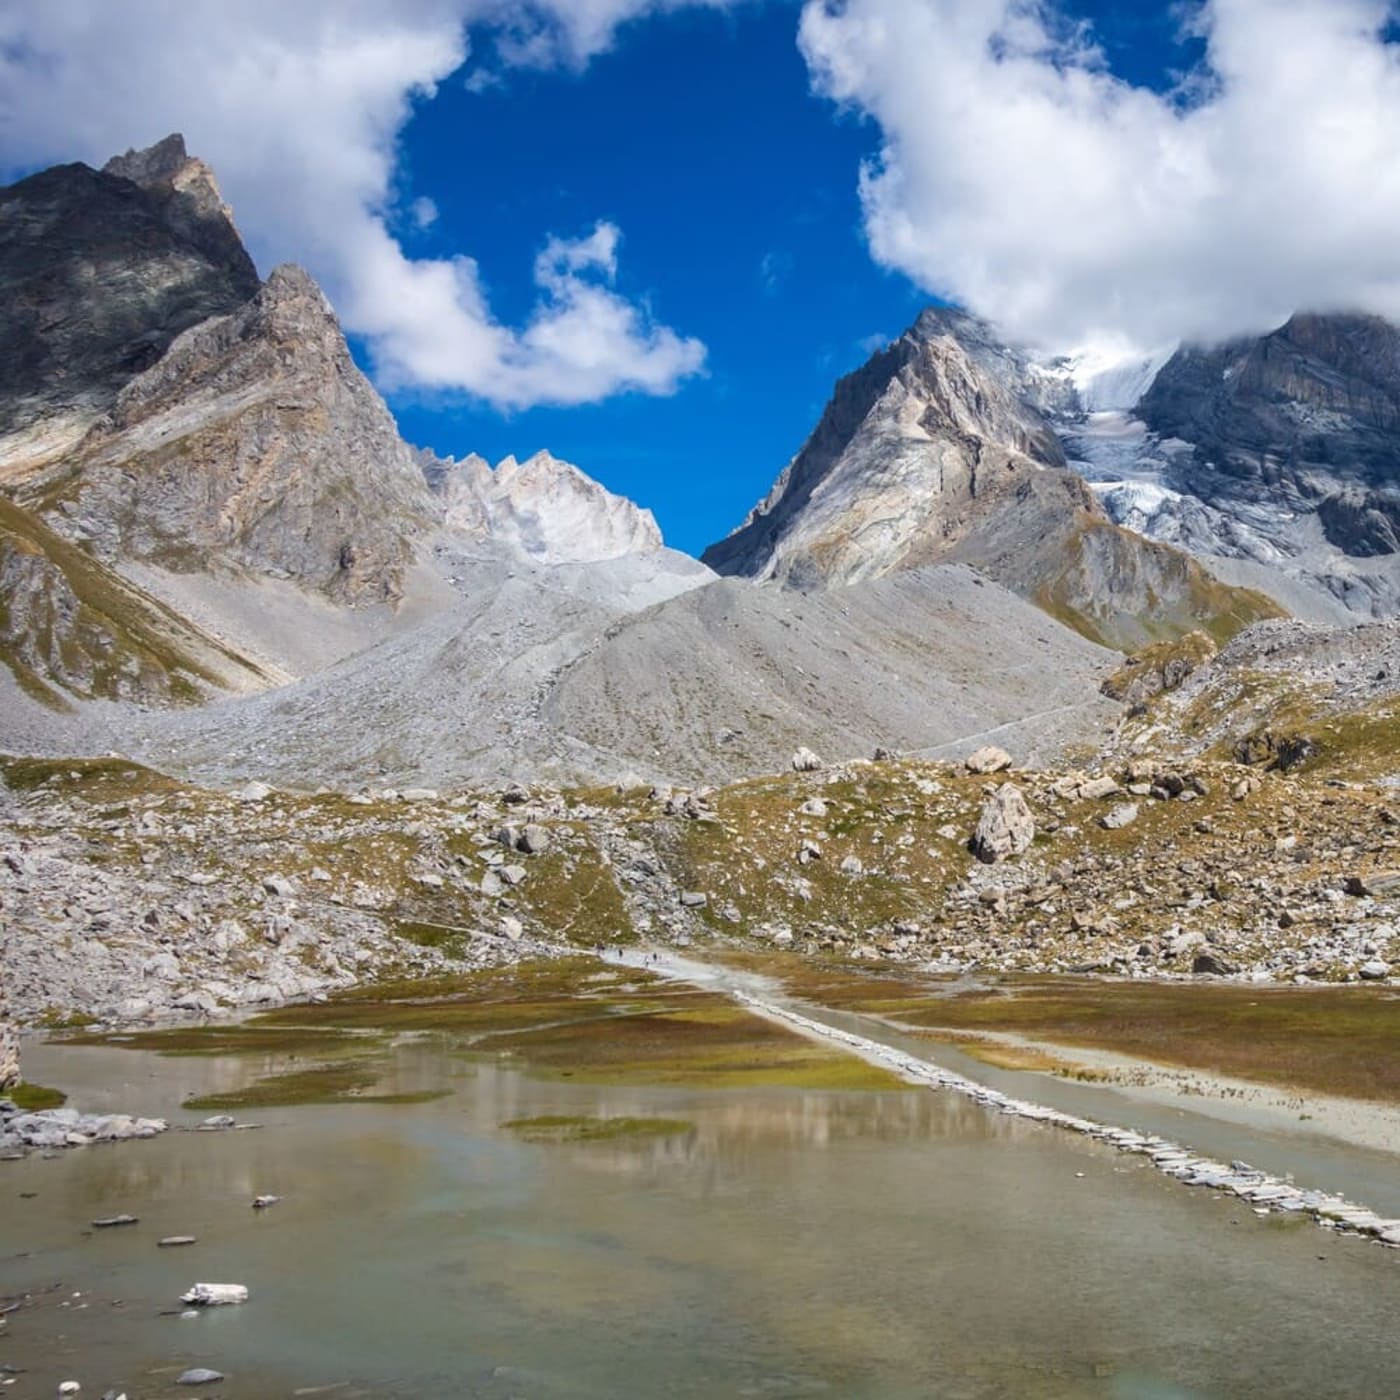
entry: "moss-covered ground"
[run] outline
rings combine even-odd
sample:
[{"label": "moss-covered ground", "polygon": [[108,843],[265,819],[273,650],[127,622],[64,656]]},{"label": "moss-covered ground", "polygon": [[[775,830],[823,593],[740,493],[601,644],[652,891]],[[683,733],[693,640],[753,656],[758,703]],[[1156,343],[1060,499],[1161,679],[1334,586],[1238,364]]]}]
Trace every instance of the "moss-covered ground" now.
[{"label": "moss-covered ground", "polygon": [[1365,987],[1283,987],[1191,982],[1128,982],[1059,978],[1007,978],[976,986],[902,975],[866,976],[847,968],[787,967],[783,979],[790,993],[819,1004],[877,1015],[920,1032],[945,1035],[977,1058],[1011,1067],[1077,1073],[1073,1068],[1034,1062],[1036,1051],[987,1041],[985,1036],[1005,1033],[1057,1047],[1105,1050],[1158,1063],[1289,1088],[1371,1101],[1400,1103],[1400,995],[1392,989]]}]

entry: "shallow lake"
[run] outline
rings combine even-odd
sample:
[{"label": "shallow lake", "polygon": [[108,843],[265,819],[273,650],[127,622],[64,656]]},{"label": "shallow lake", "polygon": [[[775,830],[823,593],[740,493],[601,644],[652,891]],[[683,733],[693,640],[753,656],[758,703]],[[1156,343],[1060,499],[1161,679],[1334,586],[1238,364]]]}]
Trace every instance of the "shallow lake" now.
[{"label": "shallow lake", "polygon": [[[50,1398],[61,1380],[80,1380],[85,1397],[123,1389],[132,1400],[173,1394],[516,1397],[705,1396],[1013,1397],[1344,1396],[1400,1394],[1400,1254],[1179,1186],[1141,1161],[1065,1133],[992,1114],[945,1092],[831,1092],[598,1086],[533,1078],[511,1062],[467,1058],[432,1036],[397,1046],[388,1083],[394,1091],[451,1090],[431,1103],[260,1109],[260,1131],[194,1132],[0,1165],[0,1294],[30,1298],[0,1326],[0,1366],[23,1368],[3,1394]],[[180,1110],[186,1096],[240,1086],[269,1067],[247,1057],[191,1058],[41,1045],[28,1058],[30,1078],[68,1088],[76,1107],[160,1114],[190,1126],[205,1115]],[[577,1142],[534,1141],[501,1124],[538,1115],[660,1116],[686,1125],[663,1134]],[[178,1295],[196,1281],[246,1283],[251,1302],[182,1319]],[[173,1385],[185,1366],[217,1368],[228,1380],[195,1392]],[[134,1227],[92,1232],[92,1219],[124,1211],[141,1217]],[[158,1249],[169,1234],[198,1235],[190,1248]],[[259,1192],[285,1198],[269,1211],[249,1208]]]}]

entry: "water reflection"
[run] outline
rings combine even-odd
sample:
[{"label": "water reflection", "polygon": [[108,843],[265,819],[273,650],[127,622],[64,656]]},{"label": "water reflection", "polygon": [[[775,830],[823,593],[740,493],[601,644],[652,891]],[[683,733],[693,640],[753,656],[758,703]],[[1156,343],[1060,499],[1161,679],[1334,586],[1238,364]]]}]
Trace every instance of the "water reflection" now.
[{"label": "water reflection", "polygon": [[[259,1111],[260,1131],[170,1137],[0,1167],[0,1293],[56,1287],[10,1319],[0,1362],[29,1366],[24,1394],[53,1394],[59,1379],[82,1379],[85,1393],[164,1394],[181,1365],[206,1364],[228,1373],[226,1397],[287,1395],[299,1387],[347,1383],[346,1396],[682,1396],[1043,1397],[1316,1396],[1396,1393],[1400,1367],[1384,1345],[1400,1295],[1395,1257],[1288,1221],[1260,1225],[1238,1205],[1183,1191],[1138,1162],[944,1095],[604,1087],[531,1079],[508,1062],[466,1061],[426,1039],[399,1047],[388,1075],[396,1092],[452,1086],[452,1097],[413,1106],[308,1107]],[[121,1098],[128,1107],[175,1114],[185,1094],[245,1083],[280,1063],[49,1050],[43,1076],[75,1087],[83,1104]],[[525,1142],[499,1124],[542,1115],[663,1116],[690,1125],[669,1136],[571,1144]],[[248,1283],[252,1302],[189,1322],[164,1314],[195,1278]],[[91,1233],[90,1219],[122,1209],[142,1217],[133,1229]],[[200,1236],[192,1250],[157,1250],[155,1239],[178,1232]],[[286,1198],[270,1212],[249,1208],[260,1191]]]}]

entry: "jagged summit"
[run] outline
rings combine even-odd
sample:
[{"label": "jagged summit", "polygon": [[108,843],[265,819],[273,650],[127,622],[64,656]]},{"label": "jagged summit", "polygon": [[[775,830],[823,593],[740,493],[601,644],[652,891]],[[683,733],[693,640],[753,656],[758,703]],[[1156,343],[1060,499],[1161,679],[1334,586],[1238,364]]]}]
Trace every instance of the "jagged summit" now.
[{"label": "jagged summit", "polygon": [[112,156],[102,168],[103,173],[117,176],[144,186],[160,183],[171,183],[191,162],[182,133],[173,133],[144,149],[129,148],[124,154]]},{"label": "jagged summit", "polygon": [[475,453],[459,461],[438,462],[427,469],[443,504],[444,522],[449,528],[472,537],[495,539],[542,563],[573,563],[608,560],[662,549],[663,537],[651,512],[611,492],[575,466],[541,450],[522,463],[510,455],[494,467]]}]

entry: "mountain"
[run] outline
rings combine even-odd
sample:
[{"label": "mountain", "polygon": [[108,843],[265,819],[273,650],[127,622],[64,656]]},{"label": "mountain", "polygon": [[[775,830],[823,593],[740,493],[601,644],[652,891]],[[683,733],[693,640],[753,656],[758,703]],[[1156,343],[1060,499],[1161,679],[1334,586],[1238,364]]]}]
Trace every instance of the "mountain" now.
[{"label": "mountain", "polygon": [[661,550],[664,541],[652,513],[613,493],[574,466],[542,451],[520,463],[511,455],[494,468],[475,454],[460,461],[431,459],[424,468],[442,502],[444,526],[472,539],[494,538],[536,561],[554,564],[590,562]]},{"label": "mountain", "polygon": [[1181,551],[1152,542],[1116,526],[1080,477],[1070,471],[1057,424],[1083,412],[1072,378],[1063,367],[1040,365],[1027,353],[1005,345],[986,324],[955,310],[928,309],[904,336],[840,382],[813,434],[741,527],[701,556],[717,572],[779,581],[804,590],[878,577],[896,570],[941,562],[967,562],[1096,640],[1125,647],[1203,627],[1222,635],[1282,610],[1258,593],[1226,586]]},{"label": "mountain", "polygon": [[[207,165],[188,156],[178,135],[115,159],[100,171],[73,164],[38,173],[0,192],[0,285],[14,311],[0,327],[0,492],[0,653],[31,693],[55,700],[121,699],[144,704],[193,703],[220,692],[258,689],[299,670],[300,636],[343,633],[344,649],[364,644],[364,627],[320,626],[327,609],[396,607],[420,539],[436,522],[437,510],[417,462],[378,395],[356,368],[326,298],[300,268],[282,267],[260,282]],[[266,607],[280,580],[288,586]]]},{"label": "mountain", "polygon": [[[407,446],[382,400],[355,366],[330,306],[305,271],[284,265],[259,282],[209,171],[174,137],[96,170],[66,165],[5,190],[0,280],[25,307],[23,368],[0,384],[0,702],[0,748],[23,753],[128,753],[170,770],[291,783],[460,782],[482,777],[608,779],[630,770],[689,780],[759,773],[813,743],[838,756],[962,743],[993,731],[1029,755],[1098,744],[1115,710],[1097,691],[1111,657],[992,583],[957,568],[917,568],[816,599],[728,580],[665,546],[653,516],[547,452],[490,467],[480,456],[448,461]],[[1058,458],[1042,412],[1063,400],[1063,386],[966,329],[969,348],[949,408],[991,386],[968,429],[1007,439],[1001,462]],[[1004,492],[1014,505],[1021,477],[1007,466]]]}]

